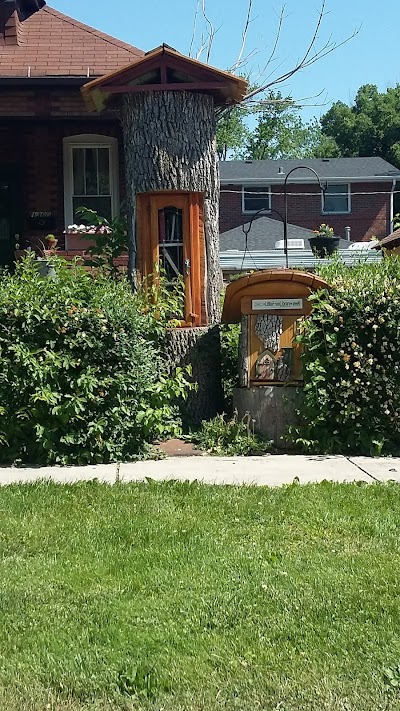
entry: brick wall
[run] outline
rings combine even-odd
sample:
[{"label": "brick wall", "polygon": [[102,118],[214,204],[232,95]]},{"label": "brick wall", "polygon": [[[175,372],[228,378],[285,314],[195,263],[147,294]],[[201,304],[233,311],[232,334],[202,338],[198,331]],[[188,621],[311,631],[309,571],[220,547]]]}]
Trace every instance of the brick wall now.
[{"label": "brick wall", "polygon": [[0,169],[5,169],[8,165],[19,172],[21,184],[21,193],[17,198],[22,217],[22,246],[26,245],[44,237],[43,231],[30,229],[29,216],[31,212],[51,212],[56,218],[56,227],[53,231],[58,238],[60,247],[64,245],[63,232],[65,228],[64,205],[63,139],[68,136],[92,133],[119,138],[119,156],[120,186],[121,201],[124,196],[124,163],[122,145],[122,131],[117,117],[111,112],[99,114],[88,114],[82,100],[79,88],[62,90],[26,90],[22,89],[2,90],[0,94]]},{"label": "brick wall", "polygon": [[[293,184],[288,186],[288,222],[309,229],[316,229],[323,221],[334,227],[335,233],[339,236],[345,237],[345,227],[350,225],[352,241],[368,240],[372,235],[381,238],[387,235],[390,229],[390,194],[392,183],[355,183],[351,185],[351,213],[339,215],[326,215],[322,213],[320,191],[317,185],[308,184],[304,185]],[[242,213],[242,203],[241,186],[223,185],[220,202],[220,228],[223,232],[248,222],[252,215]],[[272,190],[271,207],[284,215],[283,186],[274,186]],[[279,220],[279,216],[271,211],[271,218]],[[358,195],[353,193],[365,193],[369,195]]]},{"label": "brick wall", "polygon": [[40,117],[55,118],[69,117],[73,118],[84,117],[92,121],[103,121],[111,118],[115,119],[115,113],[111,111],[105,111],[100,114],[87,112],[79,87],[54,89],[41,87],[33,88],[15,88],[2,88],[0,92],[0,117],[29,117],[36,118]]}]

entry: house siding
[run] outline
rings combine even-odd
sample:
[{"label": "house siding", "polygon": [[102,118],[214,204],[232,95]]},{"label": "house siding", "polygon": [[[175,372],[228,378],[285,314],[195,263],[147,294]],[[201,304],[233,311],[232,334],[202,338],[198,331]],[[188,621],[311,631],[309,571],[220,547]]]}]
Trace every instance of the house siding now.
[{"label": "house siding", "polygon": [[[322,223],[327,223],[333,227],[338,236],[345,237],[345,226],[351,226],[351,240],[358,241],[366,240],[374,236],[381,238],[387,235],[390,230],[390,191],[393,183],[372,182],[358,183],[351,183],[351,212],[346,214],[326,214],[322,212],[320,191],[318,185],[308,184],[288,184],[288,222],[314,231]],[[220,208],[220,231],[223,232],[246,223],[251,219],[251,215],[242,213],[242,194],[240,185],[223,185],[221,189]],[[284,217],[284,206],[283,185],[271,187],[271,216],[274,220],[280,217],[272,210],[276,210]],[[352,193],[369,193],[366,195],[358,195]]]}]

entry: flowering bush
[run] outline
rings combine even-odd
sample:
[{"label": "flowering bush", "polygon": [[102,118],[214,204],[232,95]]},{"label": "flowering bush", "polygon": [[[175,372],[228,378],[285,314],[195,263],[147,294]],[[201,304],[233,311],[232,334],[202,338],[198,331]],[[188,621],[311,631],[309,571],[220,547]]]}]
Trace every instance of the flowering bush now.
[{"label": "flowering bush", "polygon": [[386,453],[396,454],[400,452],[400,257],[391,257],[374,264],[361,263],[351,269],[336,261],[320,270],[321,275],[332,285],[333,289],[318,292],[310,297],[313,304],[313,313],[304,321],[299,339],[305,345],[304,366],[304,401],[301,408],[301,426],[291,433],[295,440],[307,450],[324,453],[363,454]]},{"label": "flowering bush", "polygon": [[326,237],[331,238],[335,236],[334,232],[334,228],[333,228],[328,225],[324,223],[322,224],[321,224],[318,230],[314,230],[314,234],[319,237]]},{"label": "flowering bush", "polygon": [[67,234],[79,234],[86,235],[107,234],[111,234],[112,230],[109,226],[105,225],[95,225],[73,224],[68,226],[64,233]]}]

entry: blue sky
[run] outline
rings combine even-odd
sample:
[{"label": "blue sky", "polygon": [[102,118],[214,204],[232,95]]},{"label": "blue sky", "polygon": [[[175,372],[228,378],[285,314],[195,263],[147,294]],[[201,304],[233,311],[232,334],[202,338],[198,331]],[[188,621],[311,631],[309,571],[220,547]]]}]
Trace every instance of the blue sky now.
[{"label": "blue sky", "polygon": [[[367,83],[377,84],[381,90],[400,82],[399,30],[400,26],[400,0],[327,0],[327,13],[322,27],[320,45],[331,35],[338,42],[360,27],[358,35],[347,44],[309,69],[296,76],[281,89],[296,98],[313,96],[321,92],[323,96],[308,103],[328,102],[325,106],[304,109],[305,119],[323,113],[333,101],[340,99],[350,103],[360,85]],[[165,42],[184,53],[189,51],[196,0],[145,0],[141,2],[134,0],[51,0],[50,6],[147,51]],[[247,4],[247,0],[208,0],[208,13],[218,30],[214,42],[211,63],[225,69],[232,65],[236,59],[241,42],[241,33]],[[286,16],[274,70],[281,73],[291,67],[301,54],[312,32],[321,0],[286,0]],[[247,47],[248,51],[256,49],[258,53],[250,62],[255,76],[272,45],[281,3],[274,0],[254,0],[254,20],[249,31]]]}]

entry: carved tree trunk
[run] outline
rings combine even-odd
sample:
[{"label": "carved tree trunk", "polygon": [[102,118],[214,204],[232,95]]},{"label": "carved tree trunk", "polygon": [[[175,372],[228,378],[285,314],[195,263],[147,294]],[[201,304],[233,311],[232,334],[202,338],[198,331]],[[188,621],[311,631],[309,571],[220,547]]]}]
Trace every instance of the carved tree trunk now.
[{"label": "carved tree trunk", "polygon": [[181,411],[186,425],[197,426],[204,420],[209,420],[223,410],[223,396],[221,374],[221,355],[220,332],[218,326],[171,330],[167,332],[165,348],[166,356],[166,361],[172,369],[177,365],[190,365],[192,370],[192,381],[197,384],[197,389],[189,393],[186,401],[181,404]]},{"label": "carved tree trunk", "polygon": [[204,192],[205,237],[207,261],[206,293],[209,323],[218,323],[220,314],[219,297],[221,286],[221,273],[219,262],[219,173],[216,150],[214,101],[211,96],[186,92],[163,91],[123,95],[120,112],[123,129],[125,150],[130,253],[130,267],[132,271],[136,268],[135,210],[137,193],[168,190]]},{"label": "carved tree trunk", "polygon": [[[211,96],[186,92],[163,91],[161,92],[127,94],[122,97],[120,112],[124,136],[126,171],[126,184],[130,254],[130,272],[133,276],[137,267],[137,244],[135,232],[136,216],[136,197],[138,193],[168,190],[199,192],[204,194],[204,224],[206,259],[205,299],[210,327],[220,321],[220,295],[222,284],[222,276],[219,263],[219,172],[216,148],[216,131],[214,102]],[[187,405],[187,414],[190,420],[196,424],[215,415],[220,410],[222,398],[219,338],[207,337],[207,329],[188,329],[176,329],[168,334],[168,351],[171,364],[191,363],[193,370],[193,378],[198,384],[197,392],[190,395]],[[211,342],[219,347],[210,347]]]}]

